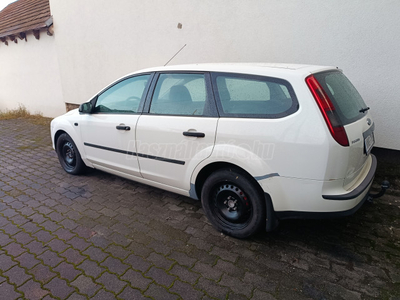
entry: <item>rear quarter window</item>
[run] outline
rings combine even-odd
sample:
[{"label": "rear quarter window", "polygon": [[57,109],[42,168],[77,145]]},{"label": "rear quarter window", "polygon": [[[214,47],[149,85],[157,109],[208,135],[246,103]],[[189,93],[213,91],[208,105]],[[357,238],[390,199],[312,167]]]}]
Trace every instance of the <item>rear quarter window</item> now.
[{"label": "rear quarter window", "polygon": [[366,106],[364,100],[350,81],[341,71],[330,71],[328,72],[322,72],[313,75],[327,94],[335,108],[343,125],[346,125],[361,119],[365,114],[359,111]]},{"label": "rear quarter window", "polygon": [[298,110],[298,102],[292,87],[289,82],[281,79],[261,76],[257,76],[242,74],[218,73],[213,73],[212,78],[220,117],[262,118],[280,118],[291,114]]}]

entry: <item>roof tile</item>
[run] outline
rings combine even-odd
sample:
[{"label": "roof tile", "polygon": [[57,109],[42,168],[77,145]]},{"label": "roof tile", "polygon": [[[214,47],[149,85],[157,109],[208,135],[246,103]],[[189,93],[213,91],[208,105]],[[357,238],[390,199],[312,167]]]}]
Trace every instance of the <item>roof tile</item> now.
[{"label": "roof tile", "polygon": [[0,12],[0,38],[5,36],[14,35],[31,30],[34,30],[42,28],[47,27],[45,23],[50,17],[51,15],[50,11],[49,0],[19,0],[10,4],[1,11]]}]

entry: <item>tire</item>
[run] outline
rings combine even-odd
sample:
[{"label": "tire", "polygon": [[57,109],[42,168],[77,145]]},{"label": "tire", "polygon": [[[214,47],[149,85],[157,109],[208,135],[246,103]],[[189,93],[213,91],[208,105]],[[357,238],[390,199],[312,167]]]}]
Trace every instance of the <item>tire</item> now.
[{"label": "tire", "polygon": [[70,174],[76,175],[81,174],[85,172],[87,167],[82,160],[79,151],[71,137],[66,133],[62,133],[59,137],[56,144],[56,149],[59,161],[61,165],[66,172]]},{"label": "tire", "polygon": [[266,221],[266,212],[264,196],[261,190],[250,176],[242,171],[235,169],[221,169],[211,174],[206,180],[202,188],[201,200],[204,211],[212,225],[219,231],[227,235],[237,238],[246,238],[254,234],[259,231]]}]

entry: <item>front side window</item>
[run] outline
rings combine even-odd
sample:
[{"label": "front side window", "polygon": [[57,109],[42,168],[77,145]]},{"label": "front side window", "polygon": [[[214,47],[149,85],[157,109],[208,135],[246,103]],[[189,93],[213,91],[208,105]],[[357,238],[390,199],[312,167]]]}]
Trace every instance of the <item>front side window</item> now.
[{"label": "front side window", "polygon": [[204,74],[180,74],[175,73],[171,74],[160,74],[152,98],[150,109],[150,114],[175,115],[200,116],[204,115],[205,107],[207,100],[207,94],[205,78]]},{"label": "front side window", "polygon": [[287,81],[279,79],[260,76],[245,75],[237,74],[214,74],[213,79],[217,92],[217,102],[219,110],[221,116],[230,117],[244,117],[267,118],[276,118],[286,116],[298,110],[298,103],[291,85]]},{"label": "front side window", "polygon": [[95,113],[134,113],[138,112],[139,106],[144,93],[145,89],[151,75],[139,75],[141,76],[132,77],[124,80],[114,85],[99,95],[94,110]]}]

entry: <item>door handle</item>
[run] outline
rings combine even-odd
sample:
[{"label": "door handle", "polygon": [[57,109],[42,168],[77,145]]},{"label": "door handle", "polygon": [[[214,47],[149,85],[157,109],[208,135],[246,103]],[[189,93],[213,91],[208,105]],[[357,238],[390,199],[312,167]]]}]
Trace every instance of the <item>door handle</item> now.
[{"label": "door handle", "polygon": [[117,131],[118,130],[123,130],[128,131],[132,128],[129,127],[131,126],[120,125],[116,126]]},{"label": "door handle", "polygon": [[191,131],[184,131],[183,134],[185,136],[193,137],[197,137],[204,138],[205,136],[205,134],[201,132]]}]

